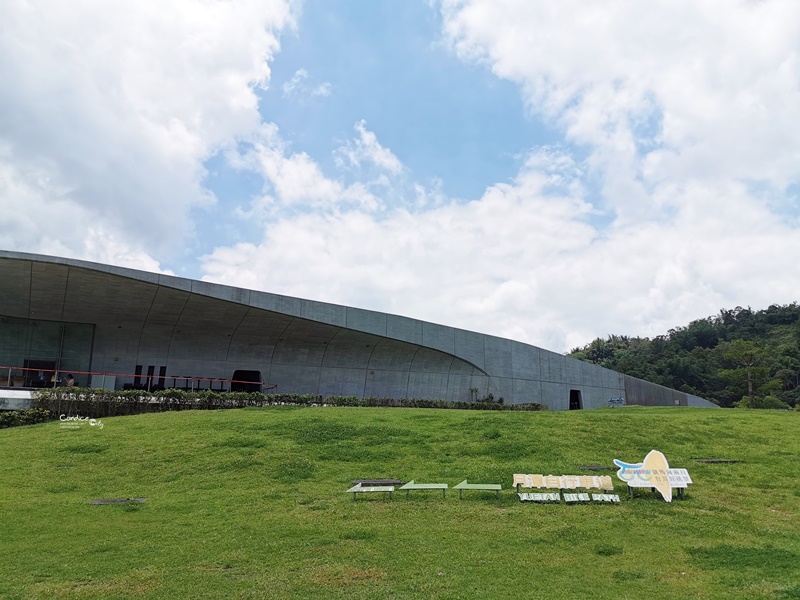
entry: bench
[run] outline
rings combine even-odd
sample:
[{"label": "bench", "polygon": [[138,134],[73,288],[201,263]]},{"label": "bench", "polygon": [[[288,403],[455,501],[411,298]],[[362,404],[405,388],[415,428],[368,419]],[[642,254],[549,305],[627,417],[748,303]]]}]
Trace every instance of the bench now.
[{"label": "bench", "polygon": [[444,483],[437,483],[419,484],[414,482],[416,481],[412,480],[405,484],[398,489],[405,490],[408,498],[410,490],[422,490],[441,489],[443,494],[443,499],[446,495],[446,490],[448,489],[448,485]]},{"label": "bench", "polygon": [[356,495],[359,493],[371,493],[384,492],[389,494],[389,498],[391,499],[394,490],[394,486],[363,486],[359,483],[346,490],[346,494],[352,492],[354,495],[354,502],[356,499]]},{"label": "bench", "polygon": [[501,484],[469,484],[466,479],[455,486],[453,489],[459,489],[459,499],[463,498],[462,497],[463,490],[475,490],[496,491],[496,497],[499,497],[499,491],[502,489]]}]

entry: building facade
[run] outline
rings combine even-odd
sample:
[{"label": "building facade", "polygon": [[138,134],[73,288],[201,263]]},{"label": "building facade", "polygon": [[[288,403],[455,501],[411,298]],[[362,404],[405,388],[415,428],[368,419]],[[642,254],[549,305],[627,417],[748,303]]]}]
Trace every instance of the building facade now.
[{"label": "building facade", "polygon": [[395,315],[64,258],[0,251],[0,384],[33,387],[54,383],[71,374],[77,385],[112,388],[203,387],[226,390],[233,380],[263,381],[278,392],[473,401],[492,396],[507,403],[541,403],[553,410],[607,406],[611,398],[623,398],[626,404],[715,406],[705,400],[520,342]]}]

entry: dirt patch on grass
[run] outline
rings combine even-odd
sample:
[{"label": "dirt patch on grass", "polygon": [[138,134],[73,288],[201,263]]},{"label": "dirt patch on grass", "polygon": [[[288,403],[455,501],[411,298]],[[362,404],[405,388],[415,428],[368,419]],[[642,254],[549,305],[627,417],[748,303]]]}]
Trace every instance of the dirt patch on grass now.
[{"label": "dirt patch on grass", "polygon": [[114,578],[106,579],[96,579],[74,580],[59,582],[40,582],[30,588],[32,598],[85,598],[120,597],[132,598],[145,596],[153,593],[161,584],[163,574],[161,570],[151,567],[145,567]]},{"label": "dirt patch on grass", "polygon": [[318,584],[336,587],[347,587],[379,581],[385,578],[387,574],[383,570],[372,568],[368,569],[364,569],[343,565],[326,565],[315,570],[312,580]]}]

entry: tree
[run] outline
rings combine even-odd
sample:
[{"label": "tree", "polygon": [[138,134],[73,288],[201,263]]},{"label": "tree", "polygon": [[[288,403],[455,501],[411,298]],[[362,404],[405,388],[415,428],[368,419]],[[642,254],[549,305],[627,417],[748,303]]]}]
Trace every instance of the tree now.
[{"label": "tree", "polygon": [[746,380],[747,388],[747,395],[751,406],[755,405],[754,385],[756,380],[765,377],[768,373],[768,369],[762,365],[765,359],[765,354],[763,348],[753,342],[740,339],[736,339],[720,345],[722,352],[723,359],[734,367],[725,371],[726,377],[733,381]]}]

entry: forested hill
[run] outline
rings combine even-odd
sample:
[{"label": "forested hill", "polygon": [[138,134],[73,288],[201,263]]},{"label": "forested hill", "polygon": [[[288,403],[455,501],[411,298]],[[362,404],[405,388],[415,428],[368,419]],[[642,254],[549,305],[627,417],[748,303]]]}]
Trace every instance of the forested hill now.
[{"label": "forested hill", "polygon": [[604,340],[599,338],[584,347],[571,350],[568,356],[705,398],[722,406],[748,406],[754,408],[779,408],[800,404],[800,305],[794,303],[784,306],[774,305],[763,311],[753,311],[749,308],[722,309],[718,315],[694,321],[685,327],[679,327],[653,339],[612,335]]}]

